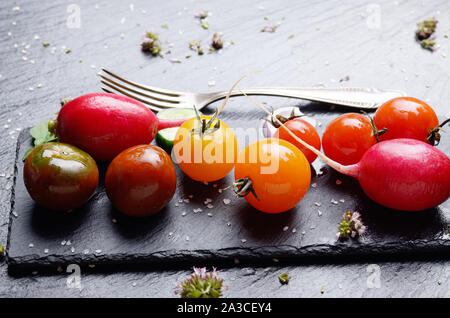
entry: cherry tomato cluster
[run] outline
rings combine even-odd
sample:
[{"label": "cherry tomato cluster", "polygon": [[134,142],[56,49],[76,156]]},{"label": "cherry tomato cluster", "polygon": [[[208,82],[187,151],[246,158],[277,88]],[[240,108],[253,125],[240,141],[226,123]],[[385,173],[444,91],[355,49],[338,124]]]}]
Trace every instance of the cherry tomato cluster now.
[{"label": "cherry tomato cluster", "polygon": [[[290,210],[298,204],[307,192],[311,181],[311,166],[322,147],[326,156],[339,164],[349,166],[357,164],[369,149],[381,141],[399,138],[412,138],[435,145],[439,142],[439,131],[441,127],[432,108],[420,100],[409,97],[396,98],[385,103],[376,112],[373,119],[366,114],[347,113],[336,118],[327,126],[321,138],[312,124],[296,115],[283,120],[272,138],[263,139],[251,144],[239,153],[238,143],[234,131],[218,118],[218,112],[212,116],[199,115],[187,120],[174,122],[159,120],[144,106],[136,101],[123,97],[116,97],[109,94],[88,94],[66,104],[60,112],[57,122],[57,133],[63,143],[51,142],[36,147],[27,158],[24,168],[24,182],[32,198],[39,204],[51,210],[66,211],[79,207],[88,201],[97,187],[99,173],[95,160],[110,161],[105,178],[105,187],[108,198],[119,211],[131,216],[147,216],[162,210],[172,198],[176,189],[176,175],[174,165],[168,154],[159,147],[148,144],[159,129],[181,124],[175,136],[173,154],[176,161],[184,173],[194,180],[206,182],[222,179],[234,168],[235,180],[233,184],[236,195],[243,197],[255,208],[265,213],[280,213]],[[310,150],[299,142],[298,138],[310,145]]]}]

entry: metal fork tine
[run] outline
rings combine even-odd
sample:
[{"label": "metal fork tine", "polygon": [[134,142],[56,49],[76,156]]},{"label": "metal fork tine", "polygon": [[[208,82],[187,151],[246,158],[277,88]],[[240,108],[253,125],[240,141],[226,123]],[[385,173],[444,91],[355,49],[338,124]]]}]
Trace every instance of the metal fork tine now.
[{"label": "metal fork tine", "polygon": [[116,87],[115,86],[108,83],[103,83],[106,85],[110,88],[114,90],[113,92],[109,89],[105,87],[101,87],[105,92],[117,94],[117,92],[126,96],[130,97],[143,103],[147,105],[151,109],[158,112],[166,108],[171,108],[174,106],[167,106],[159,104],[160,102],[155,101],[155,102],[150,101],[146,99],[140,97],[136,95]]},{"label": "metal fork tine", "polygon": [[185,94],[183,92],[179,92],[158,88],[140,84],[123,78],[115,74],[104,68],[102,68],[103,71],[108,74],[115,78],[128,84],[154,93],[161,94],[174,97],[179,97],[183,95]]},{"label": "metal fork tine", "polygon": [[97,74],[103,79],[100,81],[106,85],[105,81],[108,82],[112,83],[112,84],[125,90],[127,90],[140,95],[147,98],[152,99],[159,101],[171,103],[174,103],[173,107],[174,106],[180,103],[180,99],[178,98],[171,97],[166,95],[155,94],[148,92],[143,92],[139,90],[134,89],[122,84],[115,81],[101,74]]}]

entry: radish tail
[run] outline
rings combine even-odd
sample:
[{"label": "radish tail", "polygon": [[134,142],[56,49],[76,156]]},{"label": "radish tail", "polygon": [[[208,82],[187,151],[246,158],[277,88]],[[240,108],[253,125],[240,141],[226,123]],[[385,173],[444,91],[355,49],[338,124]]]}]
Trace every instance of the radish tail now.
[{"label": "radish tail", "polygon": [[191,119],[189,118],[186,118],[182,119],[158,119],[158,130],[160,130],[173,127],[177,127],[183,124],[186,120]]},{"label": "radish tail", "polygon": [[358,178],[359,174],[359,163],[351,165],[346,166],[339,163],[329,158],[315,148],[311,146],[297,136],[289,129],[275,116],[268,109],[246,94],[242,90],[241,93],[245,96],[257,106],[262,110],[268,114],[275,121],[281,126],[296,140],[300,143],[306,148],[314,153],[330,166],[337,171],[343,174]]}]

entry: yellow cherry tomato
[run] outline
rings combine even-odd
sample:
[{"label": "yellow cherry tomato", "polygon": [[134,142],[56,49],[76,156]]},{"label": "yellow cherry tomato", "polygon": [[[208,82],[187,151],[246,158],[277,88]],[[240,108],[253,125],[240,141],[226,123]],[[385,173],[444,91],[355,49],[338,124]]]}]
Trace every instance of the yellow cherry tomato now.
[{"label": "yellow cherry tomato", "polygon": [[204,126],[209,122],[212,117],[203,115],[200,116],[201,122],[195,117],[188,120],[180,126],[175,137],[173,150],[175,158],[180,167],[184,173],[194,180],[210,182],[219,180],[226,176],[232,169],[236,161],[238,150],[238,143],[235,135],[231,128],[227,126],[224,122],[216,118],[208,127]]}]

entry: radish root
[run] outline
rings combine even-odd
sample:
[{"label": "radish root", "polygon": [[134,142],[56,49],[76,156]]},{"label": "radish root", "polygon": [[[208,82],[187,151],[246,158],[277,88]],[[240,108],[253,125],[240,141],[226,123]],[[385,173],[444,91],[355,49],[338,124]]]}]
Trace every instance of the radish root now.
[{"label": "radish root", "polygon": [[241,90],[240,92],[258,107],[270,116],[275,121],[289,133],[292,137],[309,150],[316,154],[319,157],[326,163],[334,169],[343,174],[352,176],[353,177],[358,177],[359,169],[359,164],[345,166],[329,158],[315,148],[310,145],[301,139],[297,136],[288,128],[275,116],[265,107],[249,96]]}]

